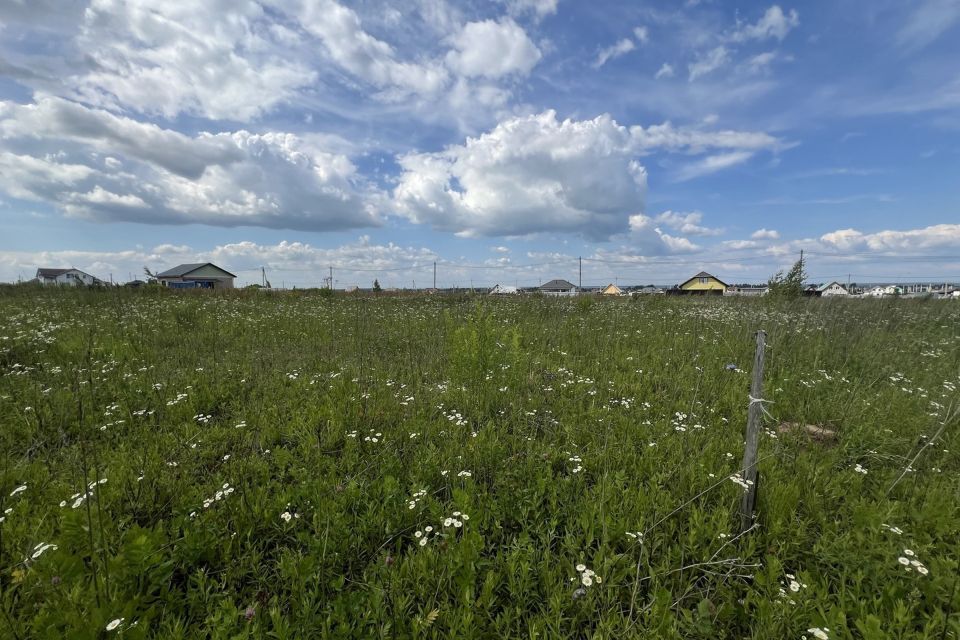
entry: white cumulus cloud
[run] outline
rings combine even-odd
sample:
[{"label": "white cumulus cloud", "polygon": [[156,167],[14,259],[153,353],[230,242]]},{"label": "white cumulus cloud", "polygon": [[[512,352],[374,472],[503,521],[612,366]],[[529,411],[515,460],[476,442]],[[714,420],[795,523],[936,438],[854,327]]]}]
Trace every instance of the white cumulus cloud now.
[{"label": "white cumulus cloud", "polygon": [[643,210],[647,172],[634,158],[631,132],[605,115],[588,121],[558,120],[553,110],[538,115],[508,119],[487,133],[436,153],[410,153],[398,159],[403,171],[393,197],[397,211],[416,222],[468,235],[508,236],[553,231],[578,232],[597,239],[625,230],[628,215]]},{"label": "white cumulus cloud", "polygon": [[540,59],[542,54],[519,25],[511,19],[507,18],[498,21],[490,20],[468,23],[455,35],[449,40],[455,49],[447,54],[446,61],[449,67],[459,74],[468,77],[477,77],[496,78],[512,74],[527,75]]},{"label": "white cumulus cloud", "polygon": [[243,131],[187,135],[55,98],[43,98],[31,105],[0,102],[0,191],[18,199],[49,203],[69,216],[104,221],[125,221],[164,224],[200,223],[224,226],[250,225],[280,228],[327,230],[379,225],[371,203],[374,196],[347,156],[324,149],[319,142],[280,132],[259,134]]}]

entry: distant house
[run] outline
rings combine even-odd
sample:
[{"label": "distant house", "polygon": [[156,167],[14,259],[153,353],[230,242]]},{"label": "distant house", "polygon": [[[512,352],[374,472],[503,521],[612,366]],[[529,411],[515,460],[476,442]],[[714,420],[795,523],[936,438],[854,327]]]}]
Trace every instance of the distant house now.
[{"label": "distant house", "polygon": [[554,279],[541,286],[540,290],[543,294],[559,296],[574,295],[577,293],[577,287],[568,281],[561,279]]},{"label": "distant house", "polygon": [[518,293],[518,288],[515,286],[496,284],[489,292],[490,295],[513,295]]},{"label": "distant house", "polygon": [[601,295],[616,296],[621,296],[625,295],[624,291],[615,284],[611,283],[605,287],[600,291]]},{"label": "distant house", "polygon": [[877,297],[879,298],[891,296],[901,295],[902,291],[900,287],[892,285],[887,285],[885,286],[876,286],[864,292],[864,297]]},{"label": "distant house", "polygon": [[841,284],[836,281],[824,284],[817,288],[818,295],[824,297],[844,296],[848,296],[849,294],[848,290]]},{"label": "distant house", "polygon": [[234,287],[235,275],[211,263],[192,263],[188,264],[182,264],[156,275],[160,284],[169,288],[184,289],[196,288],[209,289],[230,289]]},{"label": "distant house", "polygon": [[38,268],[36,274],[36,279],[40,284],[47,285],[89,286],[105,284],[101,280],[91,275],[77,269],[71,268]]},{"label": "distant house", "polygon": [[679,291],[684,294],[699,295],[722,295],[729,285],[710,274],[702,271],[686,281],[679,285]]},{"label": "distant house", "polygon": [[763,296],[767,294],[769,290],[767,286],[730,286],[724,291],[724,295],[729,296],[750,296],[754,297],[759,296]]},{"label": "distant house", "polygon": [[652,285],[647,285],[633,291],[633,295],[649,295],[664,294],[665,290]]}]

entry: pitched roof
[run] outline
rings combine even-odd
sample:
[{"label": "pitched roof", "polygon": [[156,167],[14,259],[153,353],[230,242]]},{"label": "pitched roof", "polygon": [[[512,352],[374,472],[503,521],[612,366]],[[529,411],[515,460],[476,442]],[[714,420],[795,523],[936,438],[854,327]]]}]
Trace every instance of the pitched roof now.
[{"label": "pitched roof", "polygon": [[42,278],[55,278],[63,274],[73,270],[68,268],[38,268],[37,273],[37,277]]},{"label": "pitched roof", "polygon": [[187,263],[179,265],[157,275],[158,278],[169,277],[182,277],[205,266],[211,266],[223,272],[232,277],[238,277],[233,274],[209,262],[207,263]]},{"label": "pitched roof", "polygon": [[565,280],[561,279],[554,279],[545,284],[540,287],[543,290],[567,290],[574,289],[575,285]]},{"label": "pitched roof", "polygon": [[818,291],[822,292],[834,285],[836,285],[846,290],[844,286],[838,282],[834,281],[822,285],[817,288]]},{"label": "pitched roof", "polygon": [[704,271],[699,272],[699,273],[680,284],[681,287],[691,281],[700,278],[710,278],[715,280],[724,286],[730,286],[715,276]]}]

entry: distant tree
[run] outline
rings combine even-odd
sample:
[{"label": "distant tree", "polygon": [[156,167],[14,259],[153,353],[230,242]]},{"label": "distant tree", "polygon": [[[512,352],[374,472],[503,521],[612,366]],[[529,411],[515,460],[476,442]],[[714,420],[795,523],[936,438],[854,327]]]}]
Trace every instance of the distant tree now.
[{"label": "distant tree", "polygon": [[146,266],[145,265],[143,269],[145,274],[148,278],[153,280],[157,279],[157,278],[156,274],[149,269],[150,268]]},{"label": "distant tree", "polygon": [[804,268],[803,260],[798,260],[785,275],[782,271],[779,271],[772,276],[768,282],[768,295],[772,297],[779,298],[792,299],[801,297],[803,293],[804,282],[806,278],[806,274]]},{"label": "distant tree", "polygon": [[373,285],[373,290],[374,292],[378,292],[382,291],[382,289],[378,279],[375,279]]}]

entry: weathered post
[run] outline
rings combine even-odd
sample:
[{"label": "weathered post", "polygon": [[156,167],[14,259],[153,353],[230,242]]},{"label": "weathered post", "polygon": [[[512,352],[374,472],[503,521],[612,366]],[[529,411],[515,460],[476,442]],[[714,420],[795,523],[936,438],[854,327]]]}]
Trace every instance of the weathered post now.
[{"label": "weathered post", "polygon": [[763,411],[763,376],[765,349],[765,330],[759,330],[756,334],[756,349],[753,367],[746,433],[746,443],[743,461],[743,478],[747,486],[742,498],[740,511],[741,517],[741,523],[740,532],[743,533],[753,526],[753,516],[756,499],[758,474],[756,466],[759,436]]}]

